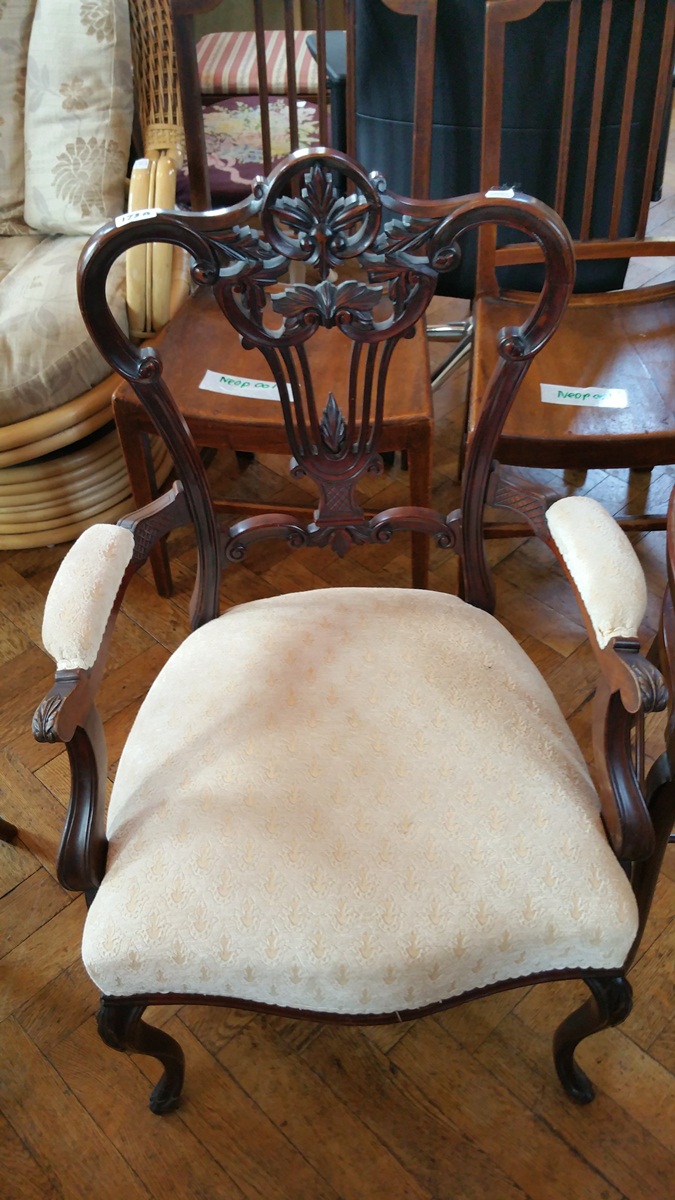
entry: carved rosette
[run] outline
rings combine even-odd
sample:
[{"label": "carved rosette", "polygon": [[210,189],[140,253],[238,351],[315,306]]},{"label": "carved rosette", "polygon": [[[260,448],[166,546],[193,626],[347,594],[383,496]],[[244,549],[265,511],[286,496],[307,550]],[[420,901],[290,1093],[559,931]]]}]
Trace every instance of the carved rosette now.
[{"label": "carved rosette", "polygon": [[[323,281],[327,278],[330,270],[345,259],[354,257],[370,245],[379,229],[381,217],[381,201],[373,180],[346,160],[336,156],[329,156],[321,162],[314,162],[308,169],[302,159],[292,162],[271,178],[271,183],[263,204],[261,219],[265,235],[278,252],[288,257],[308,262],[317,268]],[[341,195],[333,185],[333,168],[336,164],[356,185],[356,191],[349,195]],[[304,179],[299,197],[288,194],[291,182],[299,173]]]}]

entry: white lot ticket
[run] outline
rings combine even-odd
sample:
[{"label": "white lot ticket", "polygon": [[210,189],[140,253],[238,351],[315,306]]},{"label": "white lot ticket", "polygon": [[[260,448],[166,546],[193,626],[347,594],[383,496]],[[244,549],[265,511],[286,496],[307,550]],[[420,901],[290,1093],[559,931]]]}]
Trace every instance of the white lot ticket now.
[{"label": "white lot ticket", "polygon": [[[229,395],[244,396],[250,397],[255,399],[280,400],[279,392],[276,384],[270,381],[241,377],[215,371],[207,370],[199,386],[202,389]],[[287,384],[290,399],[292,400],[291,387]]]},{"label": "white lot ticket", "polygon": [[541,383],[541,400],[546,403],[586,406],[604,408],[624,408],[628,406],[628,397],[625,389],[592,387],[580,388]]}]

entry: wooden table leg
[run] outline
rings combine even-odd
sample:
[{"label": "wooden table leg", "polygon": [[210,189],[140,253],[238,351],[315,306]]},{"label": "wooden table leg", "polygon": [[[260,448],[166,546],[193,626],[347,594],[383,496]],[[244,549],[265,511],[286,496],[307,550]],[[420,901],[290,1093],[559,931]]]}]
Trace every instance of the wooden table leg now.
[{"label": "wooden table leg", "polygon": [[[432,504],[431,496],[432,474],[432,447],[433,425],[430,421],[421,426],[407,446],[409,469],[410,500],[412,505],[430,508]],[[426,534],[412,533],[411,538],[412,572],[412,584],[414,588],[427,589],[429,568],[430,540]]]}]

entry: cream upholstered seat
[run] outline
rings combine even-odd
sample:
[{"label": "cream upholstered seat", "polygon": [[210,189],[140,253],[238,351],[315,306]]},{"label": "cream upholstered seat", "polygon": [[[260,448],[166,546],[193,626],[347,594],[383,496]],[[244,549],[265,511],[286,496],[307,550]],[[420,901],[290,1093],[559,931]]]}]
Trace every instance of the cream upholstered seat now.
[{"label": "cream upholstered seat", "polygon": [[547,970],[621,967],[637,932],[637,908],[627,878],[609,848],[599,817],[599,804],[580,752],[545,681],[510,634],[492,617],[453,596],[433,592],[338,588],[266,599],[235,608],[191,635],[160,673],[140,710],[119,764],[108,816],[109,857],[106,874],[88,915],[83,944],[84,965],[103,994],[204,993],[332,1012],[381,1013],[419,1008],[497,981]]},{"label": "cream upholstered seat", "polygon": [[[590,498],[559,499],[500,470],[491,453],[520,379],[559,321],[574,278],[570,238],[552,211],[512,191],[427,203],[400,198],[344,155],[298,150],[257,185],[249,201],[213,214],[151,212],[107,226],[85,248],[79,291],[96,342],[128,381],[170,448],[181,482],[122,524],[87,531],[64,559],[47,600],[42,639],[58,665],[55,686],[35,715],[38,737],[68,742],[74,785],[57,868],[62,884],[88,893],[83,960],[102,993],[98,1028],[107,1045],[158,1057],[165,1070],[150,1099],[153,1112],[165,1112],[179,1103],[185,1059],[173,1036],[142,1021],[147,1004],[219,1003],[324,1019],[394,1022],[513,985],[581,975],[592,996],[560,1025],[553,1044],[558,1075],[572,1098],[590,1101],[593,1087],[573,1059],[579,1040],[628,1016],[631,992],[626,975],[635,955],[675,810],[675,771],[666,751],[644,780],[644,716],[666,704],[666,684],[655,662],[672,678],[675,625],[671,596],[664,606],[664,643],[645,659],[638,638],[648,592],[634,548],[606,511]],[[398,390],[413,389],[419,377],[393,357],[400,337],[411,337],[462,232],[496,220],[536,238],[546,259],[546,287],[524,326],[503,332],[479,431],[468,452],[459,508],[445,516],[418,504],[366,515],[356,494],[368,471],[378,472],[390,366]],[[194,255],[197,285],[211,289],[223,315],[248,349],[259,347],[272,372],[293,461],[293,474],[311,479],[318,491],[316,511],[266,512],[220,527],[199,453],[171,392],[185,376],[123,336],[105,305],[105,275],[115,256],[159,238]],[[482,534],[487,504],[517,512],[560,561],[575,591],[601,678],[594,701],[596,790],[562,714],[537,669],[492,615],[495,597]],[[193,632],[168,661],[142,704],[120,759],[107,820],[104,736],[94,700],[124,587],[167,530],[193,523],[198,566],[190,609]],[[221,573],[268,539],[345,554],[352,544],[387,542],[397,533],[429,534],[459,558],[462,598],[421,590],[331,588],[254,601],[219,615]],[[248,391],[253,380],[239,370],[202,383]],[[288,265],[314,266],[321,281],[296,283]],[[670,532],[671,570],[675,576],[675,503]],[[340,172],[354,190],[334,186]]]}]

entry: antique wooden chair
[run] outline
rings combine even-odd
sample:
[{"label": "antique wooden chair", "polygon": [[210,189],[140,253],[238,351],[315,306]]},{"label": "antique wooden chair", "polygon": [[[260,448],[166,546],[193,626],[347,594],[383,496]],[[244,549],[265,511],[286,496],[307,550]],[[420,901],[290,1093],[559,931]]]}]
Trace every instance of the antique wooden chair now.
[{"label": "antique wooden chair", "polygon": [[306,45],[306,32],[296,30],[293,0],[284,0],[284,29],[271,31],[266,24],[270,6],[263,0],[252,0],[249,10],[252,29],[239,35],[211,34],[197,42],[193,17],[215,9],[221,0],[171,0],[176,43],[176,62],[185,109],[189,187],[178,185],[181,204],[188,199],[193,209],[202,210],[231,203],[248,195],[255,174],[268,174],[276,161],[290,151],[313,145],[330,145],[327,84],[324,0],[315,0],[316,64]]},{"label": "antique wooden chair", "polygon": [[[250,377],[252,367],[234,330],[224,332],[211,296],[201,295],[186,305],[167,333],[162,352],[181,375],[175,386],[179,405],[200,448],[227,448],[239,454],[286,453],[287,439],[281,407],[263,398],[253,402],[245,396],[229,397],[226,401],[199,387],[206,370],[228,372],[231,376]],[[384,454],[400,451],[408,455],[410,502],[427,506],[431,503],[433,420],[428,353],[423,339],[415,339],[399,356],[401,374],[387,383],[380,448]],[[210,206],[210,195],[192,14],[213,8],[215,0],[172,0],[176,38],[177,67],[181,86],[193,205]],[[123,386],[114,397],[114,413],[136,505],[148,504],[158,491],[143,439],[153,426],[130,386]],[[413,531],[411,569],[414,586],[427,586],[429,539]],[[162,541],[154,549],[150,561],[159,593],[169,595],[172,583],[166,546]],[[325,78],[325,25],[322,19],[323,2],[316,3],[319,76]],[[260,505],[220,496],[218,503],[219,510],[240,513],[260,511]],[[329,382],[334,376],[335,362],[324,356],[323,371]],[[295,96],[292,54],[289,63],[289,101]],[[291,4],[286,3],[290,43],[293,29]],[[327,119],[325,99],[320,107],[322,127],[325,134]],[[265,82],[261,72],[261,102]],[[296,272],[304,264],[293,262]]]},{"label": "antique wooden chair", "polygon": [[[549,140],[555,190],[541,195],[564,217],[573,235],[579,283],[554,342],[537,361],[512,408],[496,449],[499,460],[522,466],[553,468],[647,468],[675,461],[675,369],[672,344],[675,331],[675,283],[661,282],[649,287],[620,287],[611,274],[617,263],[646,256],[672,256],[673,240],[645,234],[665,107],[671,103],[675,20],[674,0],[639,0],[633,5],[586,5],[584,0],[487,1],[481,188],[528,178],[526,164],[505,179],[501,135],[503,113],[513,105],[513,90],[504,74],[505,47],[513,36],[527,37],[529,27],[554,11],[559,27],[547,59],[547,71],[559,90],[550,100],[550,125],[557,132]],[[495,359],[490,344],[496,329],[519,318],[531,302],[525,290],[536,285],[536,251],[509,237],[499,240],[485,229],[479,236],[475,338],[467,433],[470,441],[478,426],[484,387]],[[616,15],[631,14],[623,60],[608,70]],[[664,528],[665,512],[626,519],[625,528]],[[584,271],[606,272],[605,290],[584,293]],[[580,46],[589,54],[589,42],[595,47],[594,71],[581,61]],[[499,268],[520,271],[505,291]],[[545,401],[548,384],[557,403]],[[600,407],[610,401],[624,407]],[[524,138],[523,155],[530,153]]]},{"label": "antique wooden chair", "polygon": [[[524,982],[581,975],[593,995],[556,1033],[555,1060],[564,1087],[580,1103],[592,1099],[592,1086],[572,1058],[580,1039],[627,1016],[631,992],[625,973],[634,957],[672,821],[675,797],[666,753],[643,783],[644,714],[664,706],[667,691],[658,667],[641,655],[637,632],[647,598],[643,572],[626,536],[597,502],[524,490],[494,463],[493,450],[517,387],[560,320],[574,278],[570,239],[554,212],[523,196],[496,192],[439,203],[401,200],[342,154],[297,152],[261,181],[249,201],[214,214],[137,213],[110,223],[90,241],[81,264],[81,302],[93,338],[132,387],[170,448],[180,479],[165,496],[116,525],[88,530],[65,558],[47,599],[42,637],[57,664],[56,684],[35,714],[36,737],[66,742],[73,773],[72,795],[57,867],[63,885],[85,891],[90,906],[82,948],[87,969],[103,993],[98,1028],[109,1046],[155,1056],[165,1070],[150,1099],[154,1113],[177,1105],[183,1078],[183,1054],[173,1038],[141,1020],[146,1004],[214,1003],[360,1024],[395,1021]],[[105,276],[117,257],[133,245],[160,240],[180,245],[194,257],[197,285],[210,291],[254,358],[261,353],[278,388],[295,471],[307,474],[318,490],[317,510],[309,523],[276,511],[219,528],[201,461],[157,351],[132,346],[104,304]],[[365,472],[379,470],[384,384],[409,340],[423,337],[420,321],[440,270],[456,259],[456,239],[487,221],[509,224],[537,239],[547,264],[543,290],[523,324],[500,333],[497,362],[467,457],[460,508],[446,516],[419,506],[394,507],[368,519],[356,496]],[[551,693],[526,655],[490,613],[495,595],[481,535],[485,501],[523,513],[569,574],[601,673],[596,703],[598,792]],[[105,746],[94,698],[126,585],[163,532],[194,521],[199,565],[191,607],[192,633],[163,669],[140,710],[119,763],[105,829]],[[463,598],[421,590],[341,587],[275,597],[217,613],[221,571],[269,538],[344,553],[354,544],[381,542],[414,528],[460,556]],[[335,393],[313,379],[311,345],[338,340],[350,364],[344,384]],[[320,282],[278,287],[290,259],[313,264]],[[666,651],[672,646],[672,606],[664,622]],[[334,189],[335,173],[346,176],[351,190]]]},{"label": "antique wooden chair", "polygon": [[[629,253],[671,253],[654,243],[642,249],[649,198],[658,190],[658,146],[668,128],[671,103],[667,81],[672,40],[668,0],[639,2],[586,0],[532,0],[404,0],[349,0],[355,11],[355,63],[347,84],[350,109],[348,152],[383,171],[392,189],[406,194],[416,169],[432,197],[462,193],[506,182],[541,198],[561,212],[574,237],[579,261],[575,291],[585,294],[621,289],[626,274],[628,249],[615,239],[629,238]],[[527,441],[507,453],[534,456],[531,428],[541,435],[539,460],[556,467],[551,426],[564,438],[568,460],[584,453],[589,413],[573,413],[569,441],[563,415],[526,399],[535,389],[531,379],[510,421],[523,412],[517,436]],[[448,295],[475,298],[477,255],[475,242],[467,239],[460,270],[442,278],[440,290]],[[530,267],[519,265],[515,251],[498,258],[500,290],[536,288]],[[455,351],[434,375],[438,383],[471,352],[471,319],[451,322],[446,332],[459,342]],[[421,68],[426,90],[427,142],[421,155],[415,84]],[[492,287],[489,262],[483,266],[477,290]],[[659,413],[644,412],[645,428],[661,429]],[[640,430],[640,407],[633,402],[634,428]],[[585,344],[577,373],[583,375]],[[412,193],[422,195],[419,181]]]}]

